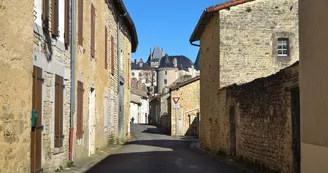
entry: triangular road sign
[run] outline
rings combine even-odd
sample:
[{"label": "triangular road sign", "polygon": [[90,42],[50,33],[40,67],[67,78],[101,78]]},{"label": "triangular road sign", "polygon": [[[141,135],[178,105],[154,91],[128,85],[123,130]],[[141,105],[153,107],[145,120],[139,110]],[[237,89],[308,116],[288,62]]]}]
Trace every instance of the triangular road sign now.
[{"label": "triangular road sign", "polygon": [[173,100],[175,104],[177,104],[180,98],[178,97],[173,97]]}]

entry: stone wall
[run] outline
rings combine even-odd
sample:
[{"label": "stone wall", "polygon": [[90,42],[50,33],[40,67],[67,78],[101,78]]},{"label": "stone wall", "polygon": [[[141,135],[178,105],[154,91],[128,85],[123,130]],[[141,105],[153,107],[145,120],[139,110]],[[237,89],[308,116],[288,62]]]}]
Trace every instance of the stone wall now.
[{"label": "stone wall", "polygon": [[32,104],[32,77],[33,65],[32,61],[33,47],[33,37],[32,33],[33,27],[33,3],[29,0],[24,0],[20,1],[0,1],[0,19],[1,23],[0,32],[0,69],[1,73],[0,78],[0,87],[2,88],[0,91],[0,148],[0,172],[10,172],[14,173],[19,172],[30,172],[30,144],[31,124],[30,120]]},{"label": "stone wall", "polygon": [[[68,48],[66,48],[64,43],[58,38],[53,38],[51,35],[51,28],[48,30],[43,30],[42,26],[38,22],[34,22],[34,40],[33,65],[40,67],[43,71],[43,77],[44,81],[42,87],[42,110],[43,108],[42,117],[43,121],[42,124],[44,128],[42,132],[42,167],[45,172],[52,172],[65,166],[69,159],[70,113],[70,100],[71,102],[70,93],[71,87],[70,64],[70,52]],[[54,144],[55,134],[55,78],[56,75],[63,77],[65,86],[63,94],[63,133],[64,137],[63,142],[63,146],[57,149]],[[49,7],[49,26],[51,26],[52,5],[50,2]],[[36,19],[42,18],[42,13],[36,13]],[[40,10],[36,6],[35,11]]]},{"label": "stone wall", "polygon": [[[77,80],[83,82],[84,86],[83,106],[83,124],[84,134],[83,139],[76,141],[75,148],[75,156],[78,161],[89,156],[89,131],[92,129],[89,129],[89,98],[90,88],[94,88],[96,93],[95,110],[95,148],[94,146],[95,151],[113,144],[117,144],[119,140],[124,141],[129,138],[128,130],[129,118],[130,90],[130,83],[129,79],[130,71],[131,41],[130,34],[127,30],[127,26],[123,23],[119,31],[117,27],[117,20],[118,12],[112,0],[107,3],[103,1],[86,0],[88,1],[84,1],[84,14],[83,19],[84,23],[83,32],[83,46],[77,45],[76,70]],[[120,74],[124,79],[124,126],[123,139],[118,139],[118,107],[118,78]],[[95,35],[95,58],[91,58],[90,54],[91,24],[91,3],[93,4],[96,10]],[[107,59],[108,65],[106,70],[105,66],[105,37],[105,26],[107,27],[108,41]],[[108,113],[108,119],[105,120],[105,105],[104,102],[106,96],[108,99],[107,107]],[[118,69],[118,57],[120,60],[120,72]],[[112,50],[111,44],[112,40],[114,45],[114,50]],[[114,67],[114,72],[112,73],[111,68],[112,64]],[[108,128],[105,127],[105,122],[108,122]],[[120,40],[118,40],[118,31],[120,35]],[[113,64],[111,60],[114,57]],[[118,55],[118,48],[120,48],[119,53]],[[110,105],[113,101],[114,105]]]},{"label": "stone wall", "polygon": [[[171,107],[171,135],[186,135],[186,134],[191,126],[192,128],[192,123],[189,122],[193,122],[195,118],[195,113],[192,112],[200,108],[200,82],[201,81],[197,80],[196,81],[192,81],[192,82],[178,88],[172,90],[171,93],[171,99],[170,101],[172,106]],[[174,104],[173,99],[174,97],[178,97],[180,98],[178,102],[180,106],[180,108],[174,109]],[[190,116],[191,119],[189,120],[189,116]],[[193,80],[195,79],[190,79]]]},{"label": "stone wall", "polygon": [[[294,63],[299,59],[298,26],[298,0],[254,0],[256,1],[249,2],[232,7],[227,10],[221,10],[220,13],[220,68],[220,83],[221,87],[235,83],[244,83],[249,82],[256,78],[264,77],[273,74],[282,69]],[[285,57],[277,57],[277,38],[289,38],[290,50],[289,56]]]},{"label": "stone wall", "polygon": [[[207,120],[213,115],[218,115],[218,98],[216,94],[218,88],[220,84],[220,74],[219,67],[220,55],[219,51],[220,42],[218,41],[220,36],[219,30],[220,26],[219,19],[219,13],[217,13],[213,19],[207,25],[201,37],[200,44],[201,42],[200,49],[200,102],[201,119],[200,122],[200,144],[202,148],[209,148],[211,140],[208,138],[210,130]],[[208,102],[211,101],[211,104]]]},{"label": "stone wall", "polygon": [[265,167],[287,173],[293,172],[293,160],[292,137],[291,95],[290,90],[294,87],[298,87],[298,63],[282,70],[275,74],[265,78],[257,79],[249,83],[237,86],[235,85],[219,90],[219,114],[212,116],[208,122],[212,132],[208,137],[211,141],[210,150],[233,154],[231,139],[231,121],[230,116],[232,113],[230,108],[234,109],[234,116],[236,131],[236,155],[240,158],[255,163],[259,166],[263,165]]}]

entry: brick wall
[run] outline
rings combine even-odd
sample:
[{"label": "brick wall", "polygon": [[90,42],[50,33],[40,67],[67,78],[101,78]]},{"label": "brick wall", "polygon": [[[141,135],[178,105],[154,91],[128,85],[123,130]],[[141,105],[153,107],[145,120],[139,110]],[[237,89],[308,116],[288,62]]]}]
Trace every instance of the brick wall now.
[{"label": "brick wall", "polygon": [[32,33],[33,29],[33,2],[29,0],[24,0],[20,1],[0,1],[0,19],[1,23],[0,32],[0,69],[1,73],[0,78],[0,87],[2,88],[0,91],[0,148],[0,172],[30,172],[30,144],[31,140],[30,136],[31,128],[31,122],[30,120],[32,104],[32,76],[33,66],[32,62],[33,42],[33,37]]},{"label": "brick wall", "polygon": [[[230,107],[233,106],[235,111],[236,133],[236,153],[238,157],[242,157],[247,160],[258,165],[263,165],[268,168],[288,173],[292,173],[293,165],[292,134],[291,97],[290,89],[298,85],[298,62],[290,67],[286,68],[275,74],[265,78],[259,78],[249,83],[237,86],[235,85],[219,90],[219,114],[212,116],[212,120],[209,120],[209,125],[212,129],[210,135],[206,137],[211,140],[211,150],[217,151],[221,151],[232,154],[230,148],[232,143],[230,143]],[[216,124],[212,123],[218,119]]]}]

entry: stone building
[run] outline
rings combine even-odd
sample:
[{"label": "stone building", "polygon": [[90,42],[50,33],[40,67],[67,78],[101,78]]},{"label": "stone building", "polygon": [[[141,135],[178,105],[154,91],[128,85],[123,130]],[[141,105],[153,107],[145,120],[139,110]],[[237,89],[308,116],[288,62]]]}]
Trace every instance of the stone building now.
[{"label": "stone building", "polygon": [[298,83],[299,65],[297,61],[295,64],[282,70],[275,74],[264,78],[258,78],[251,82],[240,85],[230,85],[219,89],[217,93],[220,104],[218,105],[219,114],[213,114],[205,119],[202,116],[202,122],[208,127],[208,131],[202,134],[201,138],[207,140],[207,146],[210,150],[227,153],[238,158],[246,162],[250,162],[263,169],[269,169],[284,173],[291,173],[298,172],[299,160],[298,162],[300,145],[299,98]]},{"label": "stone building", "polygon": [[157,83],[158,93],[165,93],[165,88],[167,88],[175,81],[179,78],[186,75],[191,75],[189,76],[195,77],[196,75],[196,71],[194,68],[193,62],[188,58],[184,56],[180,55],[176,56],[169,56],[167,53],[165,56],[160,59],[159,65],[156,69],[157,73]]},{"label": "stone building", "polygon": [[[2,1],[0,7],[0,19],[1,23],[0,32],[0,88],[1,86],[0,95],[0,116],[0,172],[14,172],[30,172],[31,164],[30,153],[31,155],[31,149],[30,145],[31,141],[31,120],[32,102],[32,92],[35,81],[32,74],[33,70],[33,63],[32,59],[33,49],[33,3],[29,0],[23,0],[19,1]],[[41,90],[41,88],[36,89]]]},{"label": "stone building", "polygon": [[327,124],[328,120],[328,81],[327,77],[328,71],[327,67],[328,63],[327,55],[328,53],[327,45],[328,33],[326,32],[328,28],[328,24],[322,21],[326,20],[328,13],[327,1],[315,0],[304,0],[299,1],[300,5],[300,83],[301,117],[301,133],[301,173],[324,173],[328,172],[328,166],[327,162],[328,158],[328,128]]},{"label": "stone building", "polygon": [[71,91],[71,76],[70,72],[71,67],[70,46],[70,14],[71,8],[70,1],[50,1],[34,0],[34,42],[33,46],[34,84],[33,96],[32,100],[36,100],[31,109],[37,110],[38,120],[36,126],[32,128],[31,137],[31,172],[37,172],[43,169],[44,172],[51,172],[65,165],[69,160],[70,113]]},{"label": "stone building", "polygon": [[[170,93],[170,107],[169,114],[171,124],[170,128],[171,132],[171,135],[179,135],[194,136],[198,136],[199,132],[200,105],[200,77],[198,76],[177,84],[171,88]],[[179,100],[175,107],[174,99],[176,98]]]},{"label": "stone building", "polygon": [[77,161],[85,158],[93,154],[99,149],[106,147],[112,144],[123,142],[129,138],[129,134],[130,90],[130,61],[131,52],[135,52],[138,44],[138,41],[134,24],[122,1],[110,0],[109,1],[77,0],[76,32],[76,59],[75,63],[76,87],[76,108],[74,116],[75,129],[75,133],[73,146],[74,150],[73,156]]},{"label": "stone building", "polygon": [[[275,73],[281,69],[286,67],[296,62],[299,58],[298,29],[298,0],[235,0],[209,7],[205,9],[196,26],[189,40],[192,45],[200,46],[200,68],[202,72],[200,75],[200,86],[201,103],[200,107],[203,120],[208,120],[211,115],[219,116],[219,100],[216,94],[217,89],[234,83],[239,84],[250,82],[254,79],[267,76]],[[205,121],[201,121],[200,138],[201,147],[208,148],[211,141],[204,135],[210,130]],[[193,43],[200,40],[200,45]],[[211,104],[207,104],[210,99]]]},{"label": "stone building", "polygon": [[141,88],[145,87],[145,88],[149,93],[153,95],[155,91],[157,83],[156,80],[156,73],[155,68],[146,63],[145,64],[141,58],[137,63],[137,60],[134,60],[134,62],[131,62],[131,81],[135,81],[137,86],[130,86],[136,88]]},{"label": "stone building", "polygon": [[160,60],[164,55],[164,49],[159,47],[160,46],[156,46],[153,50],[151,49],[150,48],[150,53],[146,63],[150,65],[151,67],[156,68],[159,66],[159,62]]},{"label": "stone building", "polygon": [[149,101],[147,93],[133,88],[132,87],[131,91],[130,114],[130,121],[133,117],[134,121],[134,123],[141,124],[145,124],[148,122],[149,110]]}]

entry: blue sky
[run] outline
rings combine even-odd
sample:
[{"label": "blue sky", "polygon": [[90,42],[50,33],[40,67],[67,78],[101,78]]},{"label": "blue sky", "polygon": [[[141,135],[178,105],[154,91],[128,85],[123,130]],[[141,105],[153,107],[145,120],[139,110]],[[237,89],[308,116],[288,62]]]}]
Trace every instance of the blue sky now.
[{"label": "blue sky", "polygon": [[190,46],[189,39],[203,11],[206,7],[218,4],[225,0],[124,0],[125,5],[133,20],[136,26],[139,42],[137,52],[133,54],[131,59],[138,59],[142,58],[147,61],[151,47],[158,46],[164,48],[164,52],[170,55],[185,55],[194,61],[197,55],[199,48],[191,45]]}]

